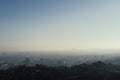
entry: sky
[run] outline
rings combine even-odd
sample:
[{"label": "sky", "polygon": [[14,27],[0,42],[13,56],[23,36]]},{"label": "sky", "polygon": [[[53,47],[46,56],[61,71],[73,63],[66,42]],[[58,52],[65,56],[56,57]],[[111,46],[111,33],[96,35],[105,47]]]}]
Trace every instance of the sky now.
[{"label": "sky", "polygon": [[0,0],[0,51],[56,51],[77,50],[87,51],[92,50],[104,50],[102,49],[113,50],[120,49],[120,4],[120,0]]}]

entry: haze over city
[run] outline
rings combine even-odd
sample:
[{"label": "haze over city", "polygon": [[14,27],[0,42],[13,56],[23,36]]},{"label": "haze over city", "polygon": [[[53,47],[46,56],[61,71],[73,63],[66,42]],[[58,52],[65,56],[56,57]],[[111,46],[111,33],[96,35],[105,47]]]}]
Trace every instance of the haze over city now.
[{"label": "haze over city", "polygon": [[120,80],[120,0],[0,0],[0,80]]},{"label": "haze over city", "polygon": [[66,51],[77,50],[84,51],[105,50],[119,50],[120,48],[120,36],[119,38],[120,32],[120,22],[119,24],[120,18],[120,13],[119,8],[120,10],[119,0],[67,0],[0,0],[0,51],[8,51],[6,52],[13,51]]}]

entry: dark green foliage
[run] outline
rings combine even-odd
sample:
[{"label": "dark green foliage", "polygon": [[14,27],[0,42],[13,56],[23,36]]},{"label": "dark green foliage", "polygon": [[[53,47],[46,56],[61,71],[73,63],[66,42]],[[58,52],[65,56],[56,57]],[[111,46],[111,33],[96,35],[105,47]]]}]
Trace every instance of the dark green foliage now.
[{"label": "dark green foliage", "polygon": [[17,66],[13,68],[10,68],[6,70],[0,70],[0,80],[120,80],[120,66],[116,65],[108,64],[106,64],[102,62],[99,61],[94,63],[88,64],[82,64],[71,67],[62,66],[56,67],[48,67],[43,65],[29,66],[24,66],[26,65],[21,66]]}]

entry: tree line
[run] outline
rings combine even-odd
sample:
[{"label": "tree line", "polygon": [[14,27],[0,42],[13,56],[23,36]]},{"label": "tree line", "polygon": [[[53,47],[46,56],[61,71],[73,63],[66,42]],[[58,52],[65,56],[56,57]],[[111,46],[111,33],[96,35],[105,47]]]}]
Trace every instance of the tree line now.
[{"label": "tree line", "polygon": [[71,67],[63,66],[51,67],[43,65],[28,66],[24,65],[17,66],[4,70],[0,70],[0,80],[120,80],[120,66],[118,65],[114,65],[109,63],[105,63],[100,61],[92,63],[85,63],[77,65]]}]

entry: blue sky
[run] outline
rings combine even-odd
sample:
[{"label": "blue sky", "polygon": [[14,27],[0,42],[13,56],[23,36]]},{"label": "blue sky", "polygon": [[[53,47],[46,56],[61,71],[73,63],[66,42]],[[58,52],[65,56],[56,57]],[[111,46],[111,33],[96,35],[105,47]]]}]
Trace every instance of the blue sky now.
[{"label": "blue sky", "polygon": [[120,1],[118,0],[67,0],[0,0],[0,50],[3,51],[54,51],[59,50],[57,51],[70,50],[75,50],[73,49],[88,51],[88,50],[105,49],[120,49],[120,19],[120,4],[119,6]]}]

